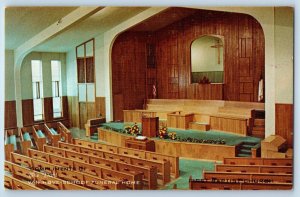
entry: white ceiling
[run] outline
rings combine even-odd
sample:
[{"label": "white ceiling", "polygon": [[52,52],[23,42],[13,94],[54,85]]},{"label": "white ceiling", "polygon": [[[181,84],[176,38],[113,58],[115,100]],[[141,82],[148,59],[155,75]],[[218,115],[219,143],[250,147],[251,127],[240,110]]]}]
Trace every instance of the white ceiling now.
[{"label": "white ceiling", "polygon": [[[66,52],[73,49],[79,44],[104,32],[124,21],[147,9],[146,7],[105,7],[90,17],[73,25],[64,31],[47,41],[34,48],[34,51],[53,52]],[[6,11],[6,49],[16,49],[18,46],[26,41],[48,26],[52,24],[75,9],[75,7],[71,8],[60,7],[52,8],[42,7],[44,8],[29,8],[11,8]],[[13,25],[15,21],[17,21],[16,25]]]},{"label": "white ceiling", "polygon": [[[95,37],[107,31],[115,26],[132,17],[147,9],[149,7],[105,7],[86,19],[72,25],[62,32],[52,38],[37,46],[33,49],[34,51],[51,52],[66,52],[71,50],[75,50],[75,47],[83,42]],[[13,50],[25,42],[50,25],[54,23],[77,8],[78,7],[12,7],[6,9],[6,16],[5,31],[6,49],[10,49]],[[196,9],[182,8],[170,8],[142,22],[129,30],[130,31],[155,31],[194,13]]]},{"label": "white ceiling", "polygon": [[76,9],[76,7],[8,7],[5,11],[5,48],[13,50],[44,29],[72,11]]}]

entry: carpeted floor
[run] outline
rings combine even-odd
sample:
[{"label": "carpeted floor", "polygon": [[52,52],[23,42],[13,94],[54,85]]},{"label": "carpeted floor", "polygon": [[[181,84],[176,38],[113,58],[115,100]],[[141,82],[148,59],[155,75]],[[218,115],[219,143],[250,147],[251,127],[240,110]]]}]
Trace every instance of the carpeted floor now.
[{"label": "carpeted floor", "polygon": [[[229,133],[222,132],[210,130],[211,131],[207,131],[187,130],[183,130],[171,128],[167,128],[169,132],[175,132],[178,137],[183,138],[191,137],[191,138],[207,140],[207,139],[214,140],[220,139],[224,139],[226,143],[226,145],[236,145],[242,142],[247,142],[258,143],[262,140],[259,138],[248,136],[242,136]],[[105,123],[102,125],[107,126],[118,130],[122,129],[126,126],[131,126],[135,123],[126,123],[126,124],[119,122],[112,122],[108,123]],[[140,128],[141,130],[141,128],[140,124],[138,124]],[[165,139],[163,140],[167,140],[169,139]]]},{"label": "carpeted floor", "polygon": [[214,169],[215,162],[211,161],[195,160],[185,159],[181,159],[179,160],[180,172],[180,177],[165,185],[166,186],[161,189],[166,190],[172,190],[175,183],[177,185],[177,189],[188,189],[189,187],[189,177],[192,176],[192,178],[202,178],[202,174],[203,170],[206,171],[213,171]]}]

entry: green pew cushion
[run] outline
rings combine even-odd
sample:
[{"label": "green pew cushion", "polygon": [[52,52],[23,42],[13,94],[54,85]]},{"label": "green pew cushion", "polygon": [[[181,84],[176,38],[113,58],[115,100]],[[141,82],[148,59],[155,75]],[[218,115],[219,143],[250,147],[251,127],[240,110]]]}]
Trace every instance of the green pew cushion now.
[{"label": "green pew cushion", "polygon": [[31,138],[28,132],[25,132],[23,135],[24,142],[25,141],[31,141]]},{"label": "green pew cushion", "polygon": [[50,132],[54,135],[57,135],[58,134],[54,128],[50,128]]},{"label": "green pew cushion", "polygon": [[38,130],[37,133],[38,137],[41,138],[45,138],[45,137],[44,133],[40,130]]},{"label": "green pew cushion", "polygon": [[17,148],[16,137],[15,135],[11,135],[9,138],[9,143],[14,145],[14,149],[16,152]]}]

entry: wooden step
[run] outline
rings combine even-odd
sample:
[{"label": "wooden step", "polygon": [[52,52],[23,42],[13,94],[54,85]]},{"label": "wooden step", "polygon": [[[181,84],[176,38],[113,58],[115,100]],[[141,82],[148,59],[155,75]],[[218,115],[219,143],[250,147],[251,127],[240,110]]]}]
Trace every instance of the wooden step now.
[{"label": "wooden step", "polygon": [[265,136],[265,130],[254,130],[253,128],[252,133],[251,137],[252,136],[255,137],[264,138]]},{"label": "wooden step", "polygon": [[265,131],[265,126],[254,126],[253,129],[253,131]]},{"label": "wooden step", "polygon": [[265,119],[255,119],[254,122],[254,126],[264,126],[265,124]]},{"label": "wooden step", "polygon": [[206,131],[210,130],[210,125],[207,123],[194,122],[190,122],[189,125],[189,129],[204,131]]}]

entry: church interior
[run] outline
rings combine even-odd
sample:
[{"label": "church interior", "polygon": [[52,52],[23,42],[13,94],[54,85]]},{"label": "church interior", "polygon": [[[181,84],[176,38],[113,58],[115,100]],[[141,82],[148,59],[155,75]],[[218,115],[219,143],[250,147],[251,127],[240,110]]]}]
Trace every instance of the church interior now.
[{"label": "church interior", "polygon": [[293,52],[294,10],[290,7],[8,7],[5,11],[5,124],[4,132],[5,165],[4,188],[15,190],[277,190],[289,190],[293,188]]}]

